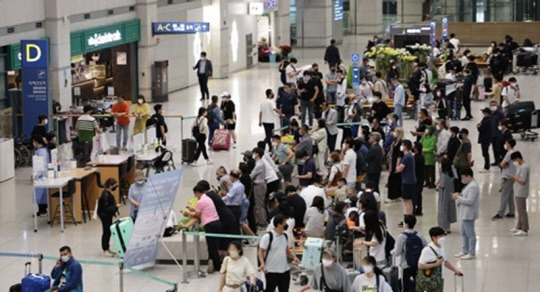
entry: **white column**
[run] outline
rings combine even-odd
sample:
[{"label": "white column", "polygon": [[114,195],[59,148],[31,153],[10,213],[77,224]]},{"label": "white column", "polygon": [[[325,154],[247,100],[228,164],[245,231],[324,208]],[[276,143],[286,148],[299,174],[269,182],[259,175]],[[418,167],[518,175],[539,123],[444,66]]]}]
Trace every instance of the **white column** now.
[{"label": "white column", "polygon": [[152,94],[152,67],[155,60],[155,56],[156,38],[152,36],[152,22],[157,21],[157,4],[156,0],[137,0],[137,16],[140,20],[141,30],[141,37],[138,46],[138,71],[139,93],[145,96],[149,101]]},{"label": "white column", "polygon": [[210,23],[210,33],[205,35],[205,40],[203,43],[203,51],[206,51],[208,59],[212,60],[213,68],[213,78],[227,78],[229,73],[229,58],[230,36],[228,16],[228,1],[224,0],[215,0],[213,1],[207,0],[203,2],[203,16],[205,21]]},{"label": "white column", "polygon": [[372,35],[379,34],[383,32],[383,12],[382,1],[368,0],[351,0],[351,12],[350,17],[353,18],[349,20],[351,24],[351,32],[360,35]]},{"label": "white column", "polygon": [[281,45],[291,45],[290,38],[291,38],[290,33],[290,0],[280,0],[278,3],[278,9],[275,14],[277,16],[274,18],[275,22],[273,26],[275,30],[274,34],[275,38],[274,41],[274,45],[278,46]]},{"label": "white column", "polygon": [[397,0],[397,15],[398,17],[396,21],[401,22],[405,23],[418,22],[422,20],[422,8],[423,0]]},{"label": "white column", "polygon": [[70,11],[70,0],[45,0],[45,34],[49,39],[50,56],[49,73],[49,82],[51,97],[54,101],[59,101],[64,110],[72,105],[71,76],[71,67],[70,28],[70,23],[68,18]]},{"label": "white column", "polygon": [[[333,2],[332,0],[297,0],[297,45],[307,47],[322,47],[327,46],[332,38],[334,38]],[[342,30],[336,33],[342,35]]]}]

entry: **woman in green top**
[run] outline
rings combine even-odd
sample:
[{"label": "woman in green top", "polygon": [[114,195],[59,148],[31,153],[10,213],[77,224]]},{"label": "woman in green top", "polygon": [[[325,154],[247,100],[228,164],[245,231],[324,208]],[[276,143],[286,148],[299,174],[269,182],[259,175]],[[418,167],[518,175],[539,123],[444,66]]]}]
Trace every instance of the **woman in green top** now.
[{"label": "woman in green top", "polygon": [[428,126],[419,142],[422,144],[422,150],[425,160],[426,177],[425,181],[428,188],[435,188],[435,162],[436,162],[435,158],[436,138],[434,134],[435,126]]}]

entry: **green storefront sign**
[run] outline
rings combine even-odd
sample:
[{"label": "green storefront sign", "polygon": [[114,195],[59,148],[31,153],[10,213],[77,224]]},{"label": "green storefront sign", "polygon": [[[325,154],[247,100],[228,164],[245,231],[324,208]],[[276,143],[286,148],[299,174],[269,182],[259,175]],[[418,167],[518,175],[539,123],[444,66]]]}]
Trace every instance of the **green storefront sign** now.
[{"label": "green storefront sign", "polygon": [[[140,39],[140,22],[138,18],[133,20],[127,21],[111,25],[73,32],[71,34],[71,56],[78,55],[124,44],[139,41]],[[21,68],[20,49],[20,42],[9,46],[8,51],[9,55],[8,66],[8,70],[17,70]]]}]

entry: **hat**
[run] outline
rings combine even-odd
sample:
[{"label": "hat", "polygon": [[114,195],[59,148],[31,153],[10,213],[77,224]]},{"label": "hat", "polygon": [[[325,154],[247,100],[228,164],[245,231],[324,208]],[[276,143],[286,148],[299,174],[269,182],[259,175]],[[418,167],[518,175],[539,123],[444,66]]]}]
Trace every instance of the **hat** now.
[{"label": "hat", "polygon": [[492,112],[490,108],[488,107],[486,107],[481,110],[483,113],[487,113],[492,114]]},{"label": "hat", "polygon": [[134,173],[134,179],[135,181],[142,180],[146,179],[146,177],[144,173],[144,171],[140,170],[136,170]]},{"label": "hat", "polygon": [[229,97],[231,95],[226,91],[225,91],[221,93],[220,96],[221,98],[225,97]]},{"label": "hat", "polygon": [[336,251],[332,248],[326,248],[323,253],[324,254],[330,255],[331,257],[336,258],[337,258],[337,256]]},{"label": "hat", "polygon": [[243,152],[240,154],[250,157],[254,156],[253,155],[253,154],[251,150],[247,150]]},{"label": "hat", "polygon": [[468,136],[469,132],[468,129],[464,128],[463,128],[458,132],[461,134],[467,134]]}]

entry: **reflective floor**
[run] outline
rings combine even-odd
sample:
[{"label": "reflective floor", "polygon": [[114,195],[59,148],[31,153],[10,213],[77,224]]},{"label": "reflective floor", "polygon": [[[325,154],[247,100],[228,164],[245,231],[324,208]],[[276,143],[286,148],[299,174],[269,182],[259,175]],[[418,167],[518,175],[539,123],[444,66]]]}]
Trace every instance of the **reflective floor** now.
[{"label": "reflective floor", "polygon": [[[540,162],[539,142],[522,141],[516,136],[518,149],[532,168],[531,191],[528,201],[531,231],[528,237],[513,238],[509,231],[513,226],[513,220],[490,221],[499,206],[500,173],[495,169],[485,174],[478,173],[482,158],[479,144],[473,144],[473,155],[475,162],[475,176],[481,187],[481,213],[476,226],[478,239],[477,260],[465,262],[449,259],[465,272],[465,291],[538,291],[540,284],[540,235],[537,228],[540,224],[540,177],[535,171]],[[51,229],[42,218],[39,222],[39,233],[33,233],[30,175],[30,168],[17,169],[16,178],[0,184],[0,252],[35,253],[56,256],[59,246],[70,245],[76,258],[88,260],[113,261],[102,256],[100,247],[101,225],[95,220],[79,226],[67,225],[66,231],[62,234],[57,224]],[[268,88],[276,89],[280,83],[276,64],[261,64],[251,69],[232,74],[228,79],[209,81],[211,94],[218,94],[224,91],[230,92],[237,106],[238,118],[238,148],[227,152],[211,152],[212,166],[184,167],[184,173],[174,210],[179,210],[192,196],[191,190],[195,182],[204,178],[215,184],[215,169],[221,165],[231,168],[240,161],[242,150],[253,148],[257,140],[263,139],[264,131],[258,125],[259,104],[264,98],[264,90]],[[113,267],[83,264],[85,291],[119,291],[117,269]],[[194,86],[172,94],[166,106],[166,114],[195,115],[200,104],[198,87]],[[5,291],[22,277],[25,259],[0,257],[0,291]],[[124,283],[125,291],[166,291],[170,286],[142,276],[127,272]],[[425,189],[424,194],[424,216],[419,218],[418,228],[424,235],[436,222],[436,191]],[[218,274],[202,279],[192,279],[189,284],[178,284],[181,291],[217,291]],[[524,100],[535,100],[540,89],[538,76],[517,76]],[[160,265],[146,270],[150,274],[172,282],[180,282],[181,270],[174,265]],[[327,71],[321,60],[325,50],[319,49],[297,50],[292,53],[299,59],[299,66],[319,62],[322,70]],[[396,227],[402,212],[402,205],[398,204],[382,205],[388,216],[390,231],[395,237],[402,231]],[[486,102],[473,102],[474,121],[454,122],[456,126],[469,128],[472,142],[477,140],[476,124],[480,121],[480,109],[486,106]],[[454,224],[446,242],[449,256],[459,252],[461,243],[458,224]],[[180,119],[168,118],[171,144],[179,147],[181,139]],[[344,60],[366,42],[363,38],[354,39],[348,38],[341,47]],[[453,276],[446,273],[445,291],[454,291]],[[406,134],[414,127],[414,120],[405,120]],[[184,135],[190,135],[191,121],[184,121]],[[44,271],[48,272],[55,263],[51,261],[44,261]],[[246,253],[255,264],[253,247]],[[121,215],[128,216],[128,207],[121,207]],[[180,156],[178,152],[175,157],[179,168]],[[300,287],[292,285],[291,291],[296,291]],[[384,173],[381,186],[387,177]]]}]

